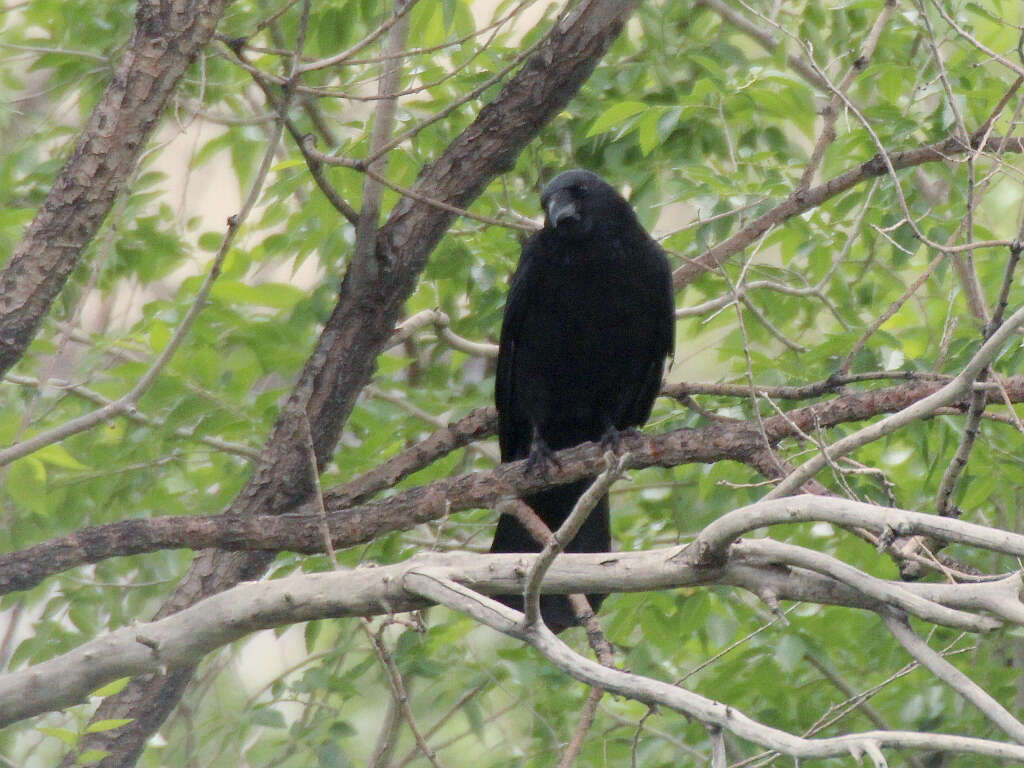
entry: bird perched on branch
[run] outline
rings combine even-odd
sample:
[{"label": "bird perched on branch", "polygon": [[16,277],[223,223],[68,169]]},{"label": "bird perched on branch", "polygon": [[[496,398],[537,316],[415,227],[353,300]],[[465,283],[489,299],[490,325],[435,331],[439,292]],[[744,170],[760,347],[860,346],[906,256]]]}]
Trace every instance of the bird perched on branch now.
[{"label": "bird perched on branch", "polygon": [[[590,441],[617,444],[619,432],[641,426],[647,421],[660,386],[665,360],[674,347],[674,308],[670,267],[662,250],[640,225],[630,205],[613,187],[589,171],[572,169],[557,176],[543,190],[544,227],[525,242],[507,297],[500,339],[495,391],[502,461],[528,458],[532,469],[545,472],[552,452]],[[561,525],[591,481],[585,479],[528,496],[524,499],[553,532]],[[606,552],[611,546],[607,495],[599,501],[566,552]],[[490,552],[537,552],[541,547],[513,516],[501,515]],[[577,622],[566,596],[546,595],[541,598],[542,619],[557,632]],[[522,610],[522,596],[498,597],[512,607]],[[587,595],[595,612],[605,595]]]}]

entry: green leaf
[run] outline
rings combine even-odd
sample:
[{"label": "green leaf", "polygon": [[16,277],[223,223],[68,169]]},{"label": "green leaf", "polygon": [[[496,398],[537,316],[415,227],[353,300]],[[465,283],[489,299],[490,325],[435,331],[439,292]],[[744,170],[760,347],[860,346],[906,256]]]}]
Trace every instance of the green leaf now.
[{"label": "green leaf", "polygon": [[47,501],[47,472],[44,464],[37,456],[31,455],[10,463],[3,486],[5,492],[11,499],[24,509],[42,514],[46,514],[51,510]]},{"label": "green leaf", "polygon": [[290,168],[303,167],[306,165],[304,160],[300,158],[293,158],[273,165],[271,168],[271,173],[278,173],[283,170],[286,170]]},{"label": "green leaf", "polygon": [[77,757],[76,762],[80,764],[86,765],[98,762],[111,754],[107,751],[99,749],[91,749],[82,752]]},{"label": "green leaf", "polygon": [[602,133],[649,108],[644,102],[630,101],[624,101],[616,104],[604,111],[594,122],[586,134],[588,138]]},{"label": "green leaf", "polygon": [[641,151],[645,156],[649,154],[657,147],[660,142],[658,126],[660,117],[660,111],[653,109],[648,109],[638,120],[636,124],[637,137]]},{"label": "green leaf", "polygon": [[105,697],[117,694],[127,685],[131,678],[129,677],[124,677],[113,681],[92,692],[89,696],[94,696]]},{"label": "green leaf", "polygon": [[274,728],[285,728],[286,724],[282,713],[277,710],[270,707],[259,707],[252,712],[251,719],[254,724]]},{"label": "green leaf", "polygon": [[217,298],[234,303],[262,306],[280,309],[290,308],[305,296],[304,292],[290,285],[279,283],[262,283],[254,286],[239,281],[221,280],[214,284],[210,294]]},{"label": "green leaf", "polygon": [[318,746],[316,751],[317,765],[321,768],[348,768],[351,764],[336,742],[332,741],[325,741]]},{"label": "green leaf", "polygon": [[305,624],[304,631],[304,639],[307,652],[311,652],[315,649],[317,640],[323,629],[323,621],[310,621]]},{"label": "green leaf", "polygon": [[89,470],[88,466],[83,464],[76,459],[60,444],[51,444],[40,449],[33,454],[37,458],[49,464],[67,469],[82,470]]},{"label": "green leaf", "polygon": [[85,729],[84,733],[94,733],[107,731],[119,728],[129,723],[133,722],[134,718],[126,719],[103,719],[92,722]]}]

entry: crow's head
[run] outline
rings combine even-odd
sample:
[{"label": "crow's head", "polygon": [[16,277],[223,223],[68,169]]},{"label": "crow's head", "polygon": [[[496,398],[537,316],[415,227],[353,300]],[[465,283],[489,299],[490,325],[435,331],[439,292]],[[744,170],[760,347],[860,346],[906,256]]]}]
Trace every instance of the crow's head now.
[{"label": "crow's head", "polygon": [[566,239],[582,239],[596,235],[610,226],[616,226],[635,220],[632,209],[613,187],[594,174],[585,170],[577,169],[561,173],[548,183],[541,195],[541,203],[545,213],[545,228]]}]

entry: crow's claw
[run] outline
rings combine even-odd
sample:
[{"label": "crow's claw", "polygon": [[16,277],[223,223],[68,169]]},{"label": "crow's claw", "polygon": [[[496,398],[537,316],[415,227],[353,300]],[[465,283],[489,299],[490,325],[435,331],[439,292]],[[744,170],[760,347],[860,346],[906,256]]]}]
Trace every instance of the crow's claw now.
[{"label": "crow's claw", "polygon": [[600,438],[600,444],[603,452],[611,451],[616,454],[622,453],[622,444],[623,438],[636,436],[640,434],[639,430],[634,427],[630,427],[620,430],[616,428],[612,425],[607,428]]},{"label": "crow's claw", "polygon": [[549,479],[551,465],[561,470],[561,464],[550,447],[542,438],[536,436],[531,444],[529,453],[526,462],[526,472],[530,474],[537,473],[542,479]]}]

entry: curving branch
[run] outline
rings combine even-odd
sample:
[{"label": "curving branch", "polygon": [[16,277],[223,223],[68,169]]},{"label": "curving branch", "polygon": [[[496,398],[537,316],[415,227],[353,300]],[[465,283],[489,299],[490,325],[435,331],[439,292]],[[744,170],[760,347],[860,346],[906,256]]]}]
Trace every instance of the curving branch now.
[{"label": "curving branch", "polygon": [[888,628],[908,653],[941,680],[951,687],[966,700],[973,704],[992,722],[1019,743],[1024,744],[1024,725],[999,703],[966,675],[935,651],[912,630],[905,616],[887,612],[883,617]]},{"label": "curving branch", "polygon": [[755,549],[759,546],[766,550],[765,554],[771,563],[783,563],[827,576],[882,604],[894,606],[910,614],[938,624],[976,632],[992,630],[1002,625],[998,620],[975,616],[967,612],[946,607],[920,596],[902,585],[886,581],[870,575],[831,556],[801,547],[781,542],[751,542]]},{"label": "curving branch", "polygon": [[436,430],[427,437],[386,460],[359,476],[331,489],[332,504],[339,508],[361,503],[381,491],[394,486],[402,480],[456,450],[494,435],[497,428],[497,413],[493,407],[482,407],[473,410],[467,415]]},{"label": "curving branch", "polygon": [[[406,590],[413,576],[457,582],[485,595],[521,592],[541,554],[484,555],[460,553],[430,553],[393,565],[297,575],[275,580],[242,584],[163,619],[123,627],[55,658],[0,677],[0,727],[38,714],[74,705],[107,682],[126,676],[161,670],[191,669],[208,652],[253,632],[303,621],[348,616],[388,615],[422,607],[436,597],[419,589]],[[680,555],[680,548],[618,553],[563,553],[549,566],[540,589],[545,593],[640,591],[717,584],[745,589],[763,599],[804,601],[851,607],[882,613],[895,603],[892,594],[873,597],[827,574],[789,564],[800,557],[799,548],[764,539],[736,543],[722,562],[709,566]],[[922,617],[943,623],[942,610],[973,611],[981,629],[990,629],[999,623],[976,613],[987,610],[1020,623],[1019,576],[975,584],[907,584],[880,582],[931,604],[920,611]],[[875,528],[886,526],[892,515],[908,513],[862,505]],[[831,500],[813,496],[814,507],[806,519],[828,520]],[[994,530],[982,546],[995,549],[1000,536],[1013,537],[1024,550],[1024,536]],[[751,511],[738,510],[730,514],[747,516],[751,526],[764,521]],[[533,637],[538,625],[525,629],[520,614],[510,611],[527,637]]]},{"label": "curving branch", "polygon": [[744,534],[762,527],[787,523],[821,521],[849,527],[858,526],[886,535],[922,534],[949,541],[954,541],[1024,558],[1024,536],[956,519],[890,508],[830,496],[802,495],[778,499],[765,499],[723,515],[708,525],[680,555],[701,564],[713,564],[723,557],[732,541]]},{"label": "curving branch", "polygon": [[817,739],[803,738],[755,721],[734,708],[673,685],[603,666],[575,652],[541,624],[524,629],[518,613],[456,582],[429,571],[413,571],[403,579],[407,589],[469,616],[477,621],[529,644],[556,667],[584,683],[650,705],[661,704],[710,726],[727,730],[739,737],[801,759],[869,754],[876,768],[883,768],[886,764],[881,748],[912,749],[937,749],[1010,759],[1024,759],[1024,747],[990,740],[943,734],[902,731],[877,731]]},{"label": "curving branch", "polygon": [[[569,514],[559,528],[548,537],[538,558],[528,572],[523,593],[523,602],[525,610],[524,621],[528,626],[541,620],[540,597],[541,586],[547,571],[558,556],[564,552],[565,546],[574,539],[595,506],[627,468],[631,458],[627,452],[617,459],[613,453],[607,452],[605,456],[606,469],[596,478],[578,499]],[[593,611],[586,611],[592,615]]]},{"label": "curving branch", "polygon": [[956,377],[933,393],[917,402],[829,445],[790,474],[765,497],[774,498],[793,493],[829,462],[858,448],[891,433],[916,420],[931,416],[938,409],[960,400],[972,391],[973,383],[995,357],[1010,338],[1024,322],[1024,306],[1015,312],[996,330],[989,336]]}]

